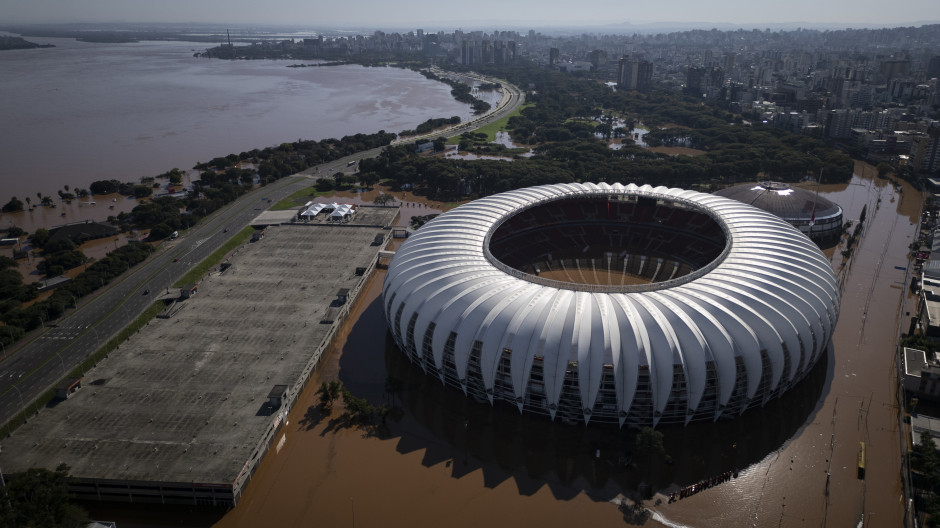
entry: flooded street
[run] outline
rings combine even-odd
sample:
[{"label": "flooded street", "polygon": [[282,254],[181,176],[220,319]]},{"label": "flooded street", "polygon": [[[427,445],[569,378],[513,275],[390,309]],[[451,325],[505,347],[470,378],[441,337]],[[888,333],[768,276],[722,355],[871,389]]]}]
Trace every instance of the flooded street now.
[{"label": "flooded street", "polygon": [[[838,186],[823,186],[821,193],[845,209],[844,219],[857,222],[862,206],[867,206],[867,227],[859,247],[847,266],[842,266],[840,253],[836,251],[834,268],[843,283],[840,319],[833,340],[822,397],[798,433],[744,471],[739,479],[659,510],[671,522],[693,526],[854,526],[864,521],[864,526],[902,526],[904,511],[902,496],[900,445],[903,439],[898,426],[897,382],[895,364],[898,321],[917,301],[906,294],[904,269],[907,265],[907,247],[913,241],[920,208],[920,196],[908,183],[902,183],[899,195],[889,180],[877,180],[872,168],[858,164],[851,184]],[[867,444],[867,473],[864,481],[856,477],[857,454],[861,440]]]},{"label": "flooded street", "polygon": [[[820,193],[845,208],[845,219],[855,221],[867,204],[867,228],[853,258],[843,267],[840,248],[832,252],[836,274],[845,276],[840,318],[831,349],[801,383],[775,401],[732,420],[661,428],[670,460],[634,458],[634,431],[602,426],[566,426],[541,417],[520,416],[513,406],[477,404],[426,375],[406,359],[388,336],[380,300],[384,271],[378,269],[312,377],[236,507],[228,512],[160,507],[106,507],[103,512],[123,526],[147,526],[142,511],[152,523],[229,526],[418,526],[545,525],[712,527],[815,526],[901,526],[904,513],[900,474],[900,446],[894,365],[898,315],[914,309],[912,297],[901,306],[905,273],[907,247],[912,241],[920,206],[917,192],[904,182],[899,194],[890,180],[876,180],[870,167],[858,165],[856,177],[847,185],[822,187]],[[315,393],[321,382],[338,379],[354,394],[393,408],[386,420],[366,426],[345,423],[341,400],[324,414]],[[674,503],[666,503],[670,492],[729,471],[734,478]],[[647,485],[655,494],[645,502],[650,518],[623,512],[617,504],[637,498]],[[858,442],[867,442],[867,478],[856,477]],[[390,379],[400,381],[401,390],[386,392]]]}]

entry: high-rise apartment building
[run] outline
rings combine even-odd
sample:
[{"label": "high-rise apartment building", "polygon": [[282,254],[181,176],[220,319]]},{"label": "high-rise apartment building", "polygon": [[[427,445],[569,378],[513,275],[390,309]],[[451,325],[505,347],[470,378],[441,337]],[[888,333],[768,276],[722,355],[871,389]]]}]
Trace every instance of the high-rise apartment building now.
[{"label": "high-rise apartment building", "polygon": [[651,89],[653,67],[651,63],[647,61],[631,61],[625,56],[619,60],[618,71],[618,78],[617,83],[619,88],[628,91],[633,90],[641,92],[647,92]]}]

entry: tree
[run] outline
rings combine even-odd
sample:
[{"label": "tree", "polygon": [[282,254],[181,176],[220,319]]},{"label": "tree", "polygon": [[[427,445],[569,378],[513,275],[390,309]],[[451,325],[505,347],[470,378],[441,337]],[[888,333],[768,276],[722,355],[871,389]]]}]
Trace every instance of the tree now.
[{"label": "tree", "polygon": [[664,436],[661,432],[647,426],[637,433],[635,439],[635,444],[637,453],[646,457],[650,457],[654,455],[661,456],[665,456],[665,449],[663,444]]},{"label": "tree", "polygon": [[938,454],[936,446],[931,435],[927,430],[921,433],[920,443],[914,446],[912,453],[912,465],[924,475],[924,482],[932,493],[940,483],[940,454]]},{"label": "tree", "polygon": [[17,212],[23,210],[23,202],[18,199],[17,197],[13,196],[8,203],[5,204],[2,208],[2,212]]},{"label": "tree", "polygon": [[39,228],[31,235],[30,240],[34,247],[42,249],[46,243],[49,239],[50,233],[47,229],[43,228]]},{"label": "tree", "polygon": [[144,198],[152,195],[152,188],[146,185],[134,185],[133,190],[133,194],[135,198]]},{"label": "tree", "polygon": [[334,185],[333,180],[326,178],[321,178],[316,181],[315,186],[318,192],[326,192],[334,189]]},{"label": "tree", "polygon": [[367,171],[365,172],[361,172],[359,176],[359,181],[363,186],[371,188],[374,185],[379,182],[379,176],[377,172],[371,171]]},{"label": "tree", "polygon": [[659,458],[669,460],[663,443],[664,437],[663,433],[647,426],[637,433],[635,437],[635,448],[642,465],[645,466],[645,481],[649,482],[652,470],[653,460]]},{"label": "tree", "polygon": [[174,230],[172,227],[164,223],[159,223],[152,227],[148,238],[151,240],[160,240],[166,238],[171,235]]},{"label": "tree", "polygon": [[337,399],[344,390],[341,383],[335,379],[329,382],[323,382],[315,394],[319,395],[320,404],[324,409],[328,409],[332,407],[332,403]]},{"label": "tree", "polygon": [[13,528],[38,526],[51,527],[68,527],[81,526],[87,523],[87,514],[79,507],[69,502],[68,485],[68,466],[61,464],[53,471],[42,468],[34,468],[12,475],[6,482],[6,487],[0,489],[0,525]]},{"label": "tree", "polygon": [[893,171],[893,167],[889,164],[884,162],[882,162],[877,165],[877,172],[879,178],[884,178]]},{"label": "tree", "polygon": [[380,194],[372,201],[377,205],[386,205],[390,202],[396,201],[396,198],[394,196],[387,194]]}]

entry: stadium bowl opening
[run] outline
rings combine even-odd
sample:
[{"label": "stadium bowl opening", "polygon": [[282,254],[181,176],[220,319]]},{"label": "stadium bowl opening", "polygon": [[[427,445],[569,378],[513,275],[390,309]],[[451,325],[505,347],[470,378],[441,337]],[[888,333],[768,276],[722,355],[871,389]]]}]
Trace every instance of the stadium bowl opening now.
[{"label": "stadium bowl opening", "polygon": [[679,198],[667,199],[635,194],[600,193],[553,197],[514,211],[492,226],[483,248],[490,263],[511,274],[534,283],[576,290],[621,292],[642,291],[672,287],[700,276],[726,254],[731,240],[726,226],[719,216],[700,204]]}]

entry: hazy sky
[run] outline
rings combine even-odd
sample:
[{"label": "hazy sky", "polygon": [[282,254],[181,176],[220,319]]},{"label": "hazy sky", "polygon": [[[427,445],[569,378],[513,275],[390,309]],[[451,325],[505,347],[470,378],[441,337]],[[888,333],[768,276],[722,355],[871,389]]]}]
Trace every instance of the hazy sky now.
[{"label": "hazy sky", "polygon": [[826,24],[847,27],[867,25],[915,25],[940,20],[940,0],[790,0],[783,2],[756,2],[752,0],[602,0],[580,1],[544,0],[446,0],[442,1],[362,0],[341,1],[333,0],[0,0],[0,23],[43,22],[185,22],[239,24],[282,24],[315,27],[398,28],[420,28],[430,31],[472,27],[499,27],[524,30],[531,27],[661,22],[699,23],[706,28],[711,24],[727,23],[756,26],[779,23]]}]

